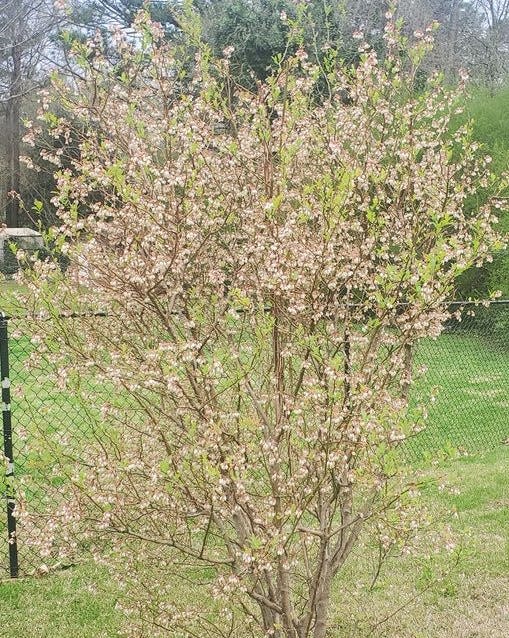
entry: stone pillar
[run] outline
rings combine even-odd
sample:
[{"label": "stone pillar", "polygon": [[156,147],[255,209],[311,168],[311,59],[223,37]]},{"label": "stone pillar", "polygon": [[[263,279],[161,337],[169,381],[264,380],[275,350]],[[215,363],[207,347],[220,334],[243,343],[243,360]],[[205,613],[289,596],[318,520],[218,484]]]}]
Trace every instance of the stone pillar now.
[{"label": "stone pillar", "polygon": [[4,228],[0,230],[0,271],[6,274],[13,274],[19,270],[19,264],[14,253],[11,248],[11,244],[15,245],[17,250],[22,250],[29,254],[33,253],[44,248],[44,244],[43,239],[40,233],[30,228]]}]

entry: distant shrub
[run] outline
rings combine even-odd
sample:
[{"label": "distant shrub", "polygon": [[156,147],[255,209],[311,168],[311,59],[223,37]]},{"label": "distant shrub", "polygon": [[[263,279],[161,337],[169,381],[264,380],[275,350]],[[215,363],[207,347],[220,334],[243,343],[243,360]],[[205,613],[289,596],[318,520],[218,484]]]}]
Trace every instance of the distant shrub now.
[{"label": "distant shrub", "polygon": [[[509,169],[509,86],[508,84],[492,95],[487,89],[474,88],[465,104],[465,112],[461,119],[471,118],[473,122],[473,133],[476,140],[483,145],[484,149],[493,159],[492,166],[495,173],[500,175]],[[505,249],[495,253],[492,262],[485,264],[480,268],[470,269],[459,278],[458,285],[458,298],[479,297],[485,297],[494,290],[500,290],[504,298],[509,298],[509,251]],[[509,212],[505,212],[500,216],[499,229],[504,233],[509,232]]]}]

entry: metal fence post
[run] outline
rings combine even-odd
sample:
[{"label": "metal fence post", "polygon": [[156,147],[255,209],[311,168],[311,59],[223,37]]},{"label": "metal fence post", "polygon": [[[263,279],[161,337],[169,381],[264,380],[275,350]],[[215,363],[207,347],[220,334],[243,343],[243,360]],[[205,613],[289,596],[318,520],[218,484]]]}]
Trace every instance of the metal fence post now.
[{"label": "metal fence post", "polygon": [[6,478],[7,522],[9,557],[9,571],[12,578],[18,577],[19,571],[16,530],[16,520],[14,515],[15,501],[11,483],[14,475],[14,466],[12,432],[9,363],[8,316],[0,312],[0,368],[2,403],[3,447],[3,451],[7,461]]}]

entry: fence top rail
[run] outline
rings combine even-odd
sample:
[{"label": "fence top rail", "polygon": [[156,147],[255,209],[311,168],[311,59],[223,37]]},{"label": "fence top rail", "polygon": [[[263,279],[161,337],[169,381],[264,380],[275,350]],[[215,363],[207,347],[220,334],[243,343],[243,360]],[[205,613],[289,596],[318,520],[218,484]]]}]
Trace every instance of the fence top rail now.
[{"label": "fence top rail", "polygon": [[114,313],[110,313],[105,311],[76,313],[60,313],[54,316],[32,314],[7,314],[0,310],[0,321],[18,320],[41,321],[50,321],[52,318],[67,319],[93,317],[103,317],[114,316]]},{"label": "fence top rail", "polygon": [[[76,312],[62,313],[52,316],[42,314],[9,314],[0,310],[0,322],[4,321],[15,320],[44,321],[50,321],[52,318],[65,319],[103,317],[108,317],[115,316],[115,313],[104,311]],[[478,307],[503,306],[509,306],[509,299],[501,299],[485,300],[458,300],[442,302],[436,305],[445,306],[449,308]],[[412,305],[409,301],[397,304],[397,307],[403,308]],[[362,304],[346,304],[351,307],[357,307]],[[238,309],[239,314],[246,311]],[[270,307],[264,309],[269,312]],[[176,310],[174,314],[179,314]]]},{"label": "fence top rail", "polygon": [[442,304],[450,307],[465,307],[463,306],[488,307],[494,305],[509,305],[509,299],[495,299],[493,300],[460,300],[445,302]]}]

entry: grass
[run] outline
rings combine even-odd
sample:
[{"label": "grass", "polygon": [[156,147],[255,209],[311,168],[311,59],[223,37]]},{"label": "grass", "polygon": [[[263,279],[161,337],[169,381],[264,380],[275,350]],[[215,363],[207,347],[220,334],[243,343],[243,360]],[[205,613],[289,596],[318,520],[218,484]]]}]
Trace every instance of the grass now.
[{"label": "grass", "polygon": [[509,162],[509,126],[508,122],[509,108],[509,86],[505,85],[492,94],[486,89],[480,89],[471,92],[471,96],[466,103],[466,117],[474,120],[474,137],[484,145],[486,149],[492,156],[496,172],[500,173],[506,170]]},{"label": "grass", "polygon": [[107,575],[94,566],[80,566],[41,578],[30,578],[0,583],[0,636],[23,636],[27,638],[106,638],[118,635],[119,618],[115,608],[115,598],[107,579]]},{"label": "grass", "polygon": [[19,304],[16,300],[16,295],[21,289],[19,284],[13,280],[4,280],[0,282],[0,310],[8,314],[15,314],[19,309]]},{"label": "grass", "polygon": [[[506,594],[509,583],[509,477],[507,470],[509,460],[509,449],[504,446],[494,451],[448,462],[435,471],[443,483],[459,490],[458,494],[432,489],[425,495],[425,499],[434,516],[450,524],[459,549],[449,556],[434,556],[432,547],[424,545],[420,547],[420,557],[409,556],[392,559],[384,568],[374,591],[370,591],[366,585],[349,590],[354,593],[347,602],[340,603],[336,612],[337,634],[332,634],[330,638],[359,638],[370,635],[394,638],[504,638],[509,635],[509,605]],[[358,557],[350,565],[344,577],[348,582],[355,582],[363,561]],[[372,627],[386,617],[390,618],[371,633]],[[398,613],[390,617],[401,605],[409,601],[408,605]]]}]

